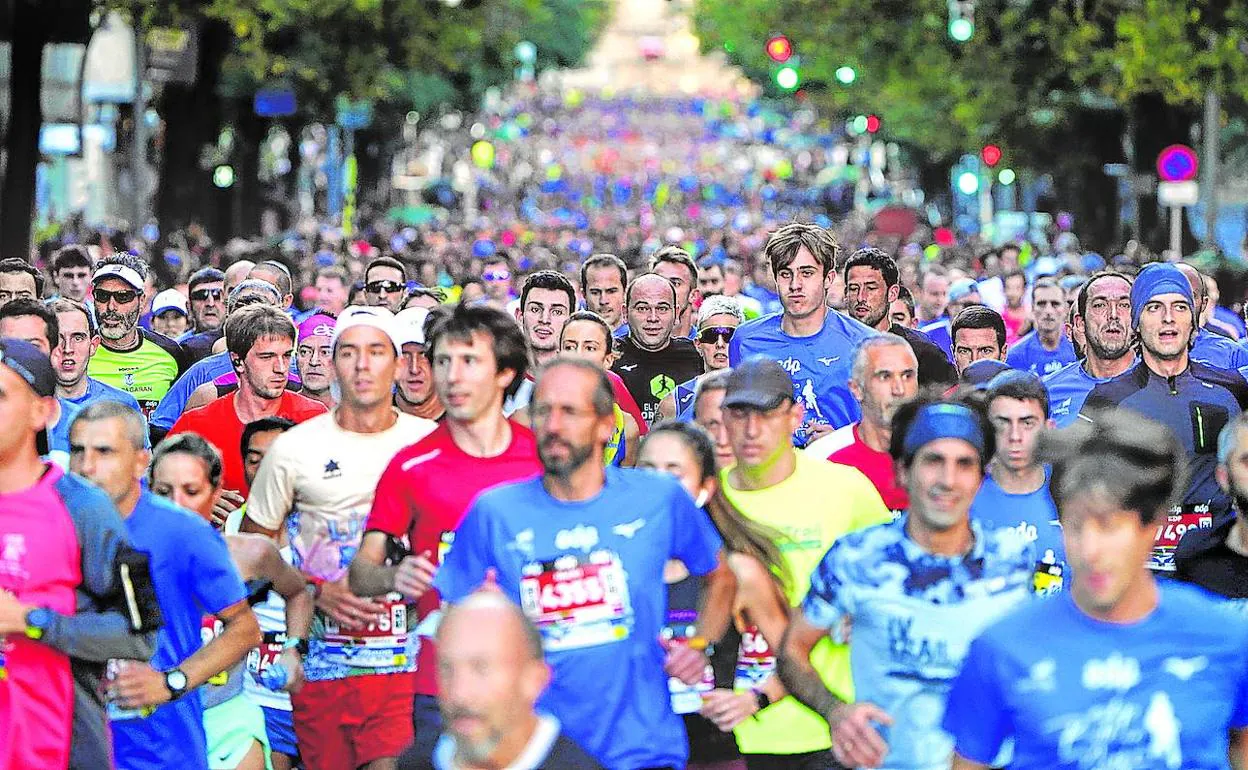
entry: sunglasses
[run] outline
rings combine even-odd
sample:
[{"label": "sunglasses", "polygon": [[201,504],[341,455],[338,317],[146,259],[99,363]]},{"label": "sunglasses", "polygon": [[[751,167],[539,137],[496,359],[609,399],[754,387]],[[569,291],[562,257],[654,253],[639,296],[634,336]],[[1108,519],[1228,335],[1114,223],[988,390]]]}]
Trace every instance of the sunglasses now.
[{"label": "sunglasses", "polygon": [[731,327],[709,327],[699,331],[698,338],[699,342],[705,344],[712,344],[716,343],[722,339],[725,343],[730,342],[735,333],[735,328]]},{"label": "sunglasses", "polygon": [[107,305],[110,301],[114,301],[120,305],[128,304],[136,300],[140,295],[139,291],[131,290],[110,291],[99,288],[94,288],[92,295],[95,303],[101,305]]},{"label": "sunglasses", "polygon": [[406,286],[405,284],[393,281],[374,281],[366,284],[365,288],[367,292],[374,294],[389,293],[397,293],[405,290]]},{"label": "sunglasses", "polygon": [[511,272],[508,270],[493,270],[491,271],[487,271],[482,274],[483,279],[487,281],[503,281],[511,278]]},{"label": "sunglasses", "polygon": [[224,295],[223,289],[196,289],[190,293],[189,298],[195,301],[204,301],[210,298],[220,300]]}]

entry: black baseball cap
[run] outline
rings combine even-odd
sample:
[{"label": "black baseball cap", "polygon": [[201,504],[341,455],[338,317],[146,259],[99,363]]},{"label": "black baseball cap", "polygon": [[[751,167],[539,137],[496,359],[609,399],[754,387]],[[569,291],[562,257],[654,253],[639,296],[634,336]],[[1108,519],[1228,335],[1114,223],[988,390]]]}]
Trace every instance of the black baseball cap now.
[{"label": "black baseball cap", "polygon": [[721,406],[728,408],[752,408],[766,411],[780,406],[785,399],[794,400],[794,389],[792,381],[788,374],[777,362],[772,359],[759,355],[751,357],[732,369],[726,380],[726,392]]},{"label": "black baseball cap", "polygon": [[[57,381],[49,356],[36,346],[23,340],[7,337],[0,337],[0,362],[18,375],[38,397],[54,397]],[[41,455],[45,455],[50,451],[46,428],[38,432],[36,439],[37,452]]]}]

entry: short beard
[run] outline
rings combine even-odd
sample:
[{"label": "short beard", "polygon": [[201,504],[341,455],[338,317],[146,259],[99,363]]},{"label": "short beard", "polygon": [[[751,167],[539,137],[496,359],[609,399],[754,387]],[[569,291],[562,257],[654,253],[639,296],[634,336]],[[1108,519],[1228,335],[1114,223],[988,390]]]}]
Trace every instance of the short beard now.
[{"label": "short beard", "polygon": [[861,319],[856,319],[861,323],[869,327],[876,328],[880,321],[884,319],[888,312],[888,307],[886,304],[884,307],[880,308],[878,312],[874,312],[870,315]]},{"label": "short beard", "polygon": [[[121,313],[116,315],[120,316],[123,323],[120,332],[117,327],[105,326],[102,322],[98,326],[98,331],[102,337],[111,341],[115,341],[123,339],[133,333],[137,325],[139,314],[137,310],[132,313]],[[101,314],[101,322],[105,319]]]},{"label": "short beard", "polygon": [[[563,479],[567,479],[589,461],[593,452],[592,445],[575,445],[556,439],[546,439],[539,444],[538,449],[539,458],[547,474]],[[547,445],[555,442],[564,444],[568,449],[568,456],[566,460],[556,460],[548,456]]]},{"label": "short beard", "polygon": [[1099,342],[1091,335],[1085,335],[1086,343],[1088,348],[1098,359],[1106,361],[1116,361],[1127,355],[1131,351],[1133,343],[1130,338],[1126,338],[1126,342],[1120,350],[1112,350]]}]

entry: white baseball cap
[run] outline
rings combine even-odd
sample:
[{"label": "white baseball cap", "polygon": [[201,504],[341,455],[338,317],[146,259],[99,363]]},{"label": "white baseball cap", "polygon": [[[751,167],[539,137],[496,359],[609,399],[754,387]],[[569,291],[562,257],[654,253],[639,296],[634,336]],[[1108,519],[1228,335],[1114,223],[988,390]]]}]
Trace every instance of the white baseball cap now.
[{"label": "white baseball cap", "polygon": [[340,337],[349,329],[360,326],[370,326],[385,332],[394,346],[397,353],[401,352],[403,341],[394,314],[384,307],[362,306],[351,306],[344,309],[337,319],[334,329],[332,342],[335,348]]},{"label": "white baseball cap", "polygon": [[97,268],[92,277],[92,284],[97,283],[104,278],[113,277],[121,279],[138,291],[142,292],[145,288],[145,278],[136,270],[126,265],[115,263],[108,263]]},{"label": "white baseball cap", "polygon": [[168,310],[177,310],[184,316],[188,316],[187,298],[181,293],[175,289],[167,289],[157,294],[153,300],[152,309],[153,315],[159,315]]},{"label": "white baseball cap", "polygon": [[400,311],[395,316],[397,335],[400,347],[404,344],[411,343],[426,345],[425,325],[429,314],[429,309],[422,307],[411,307]]}]

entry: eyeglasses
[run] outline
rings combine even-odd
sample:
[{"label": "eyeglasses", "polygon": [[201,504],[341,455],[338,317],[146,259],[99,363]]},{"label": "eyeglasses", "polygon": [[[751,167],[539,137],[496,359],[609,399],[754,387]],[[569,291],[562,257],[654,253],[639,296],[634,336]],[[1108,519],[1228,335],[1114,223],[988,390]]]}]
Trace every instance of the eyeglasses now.
[{"label": "eyeglasses", "polygon": [[129,290],[111,291],[99,288],[94,288],[92,295],[96,304],[105,305],[112,301],[120,305],[128,304],[134,301],[139,297],[140,293],[134,290]]},{"label": "eyeglasses", "polygon": [[511,271],[504,269],[500,270],[495,270],[487,271],[482,274],[482,278],[487,281],[504,281],[511,278]]},{"label": "eyeglasses", "polygon": [[224,289],[196,289],[190,293],[189,298],[195,301],[204,301],[210,298],[218,300],[224,296]]},{"label": "eyeglasses", "polygon": [[730,342],[735,333],[735,328],[731,327],[709,327],[699,331],[698,338],[698,342],[705,344],[712,344],[716,343],[722,339],[725,343]]},{"label": "eyeglasses", "polygon": [[405,284],[393,281],[386,281],[375,281],[367,283],[365,287],[366,291],[373,294],[390,293],[397,293],[405,290],[406,286]]}]

